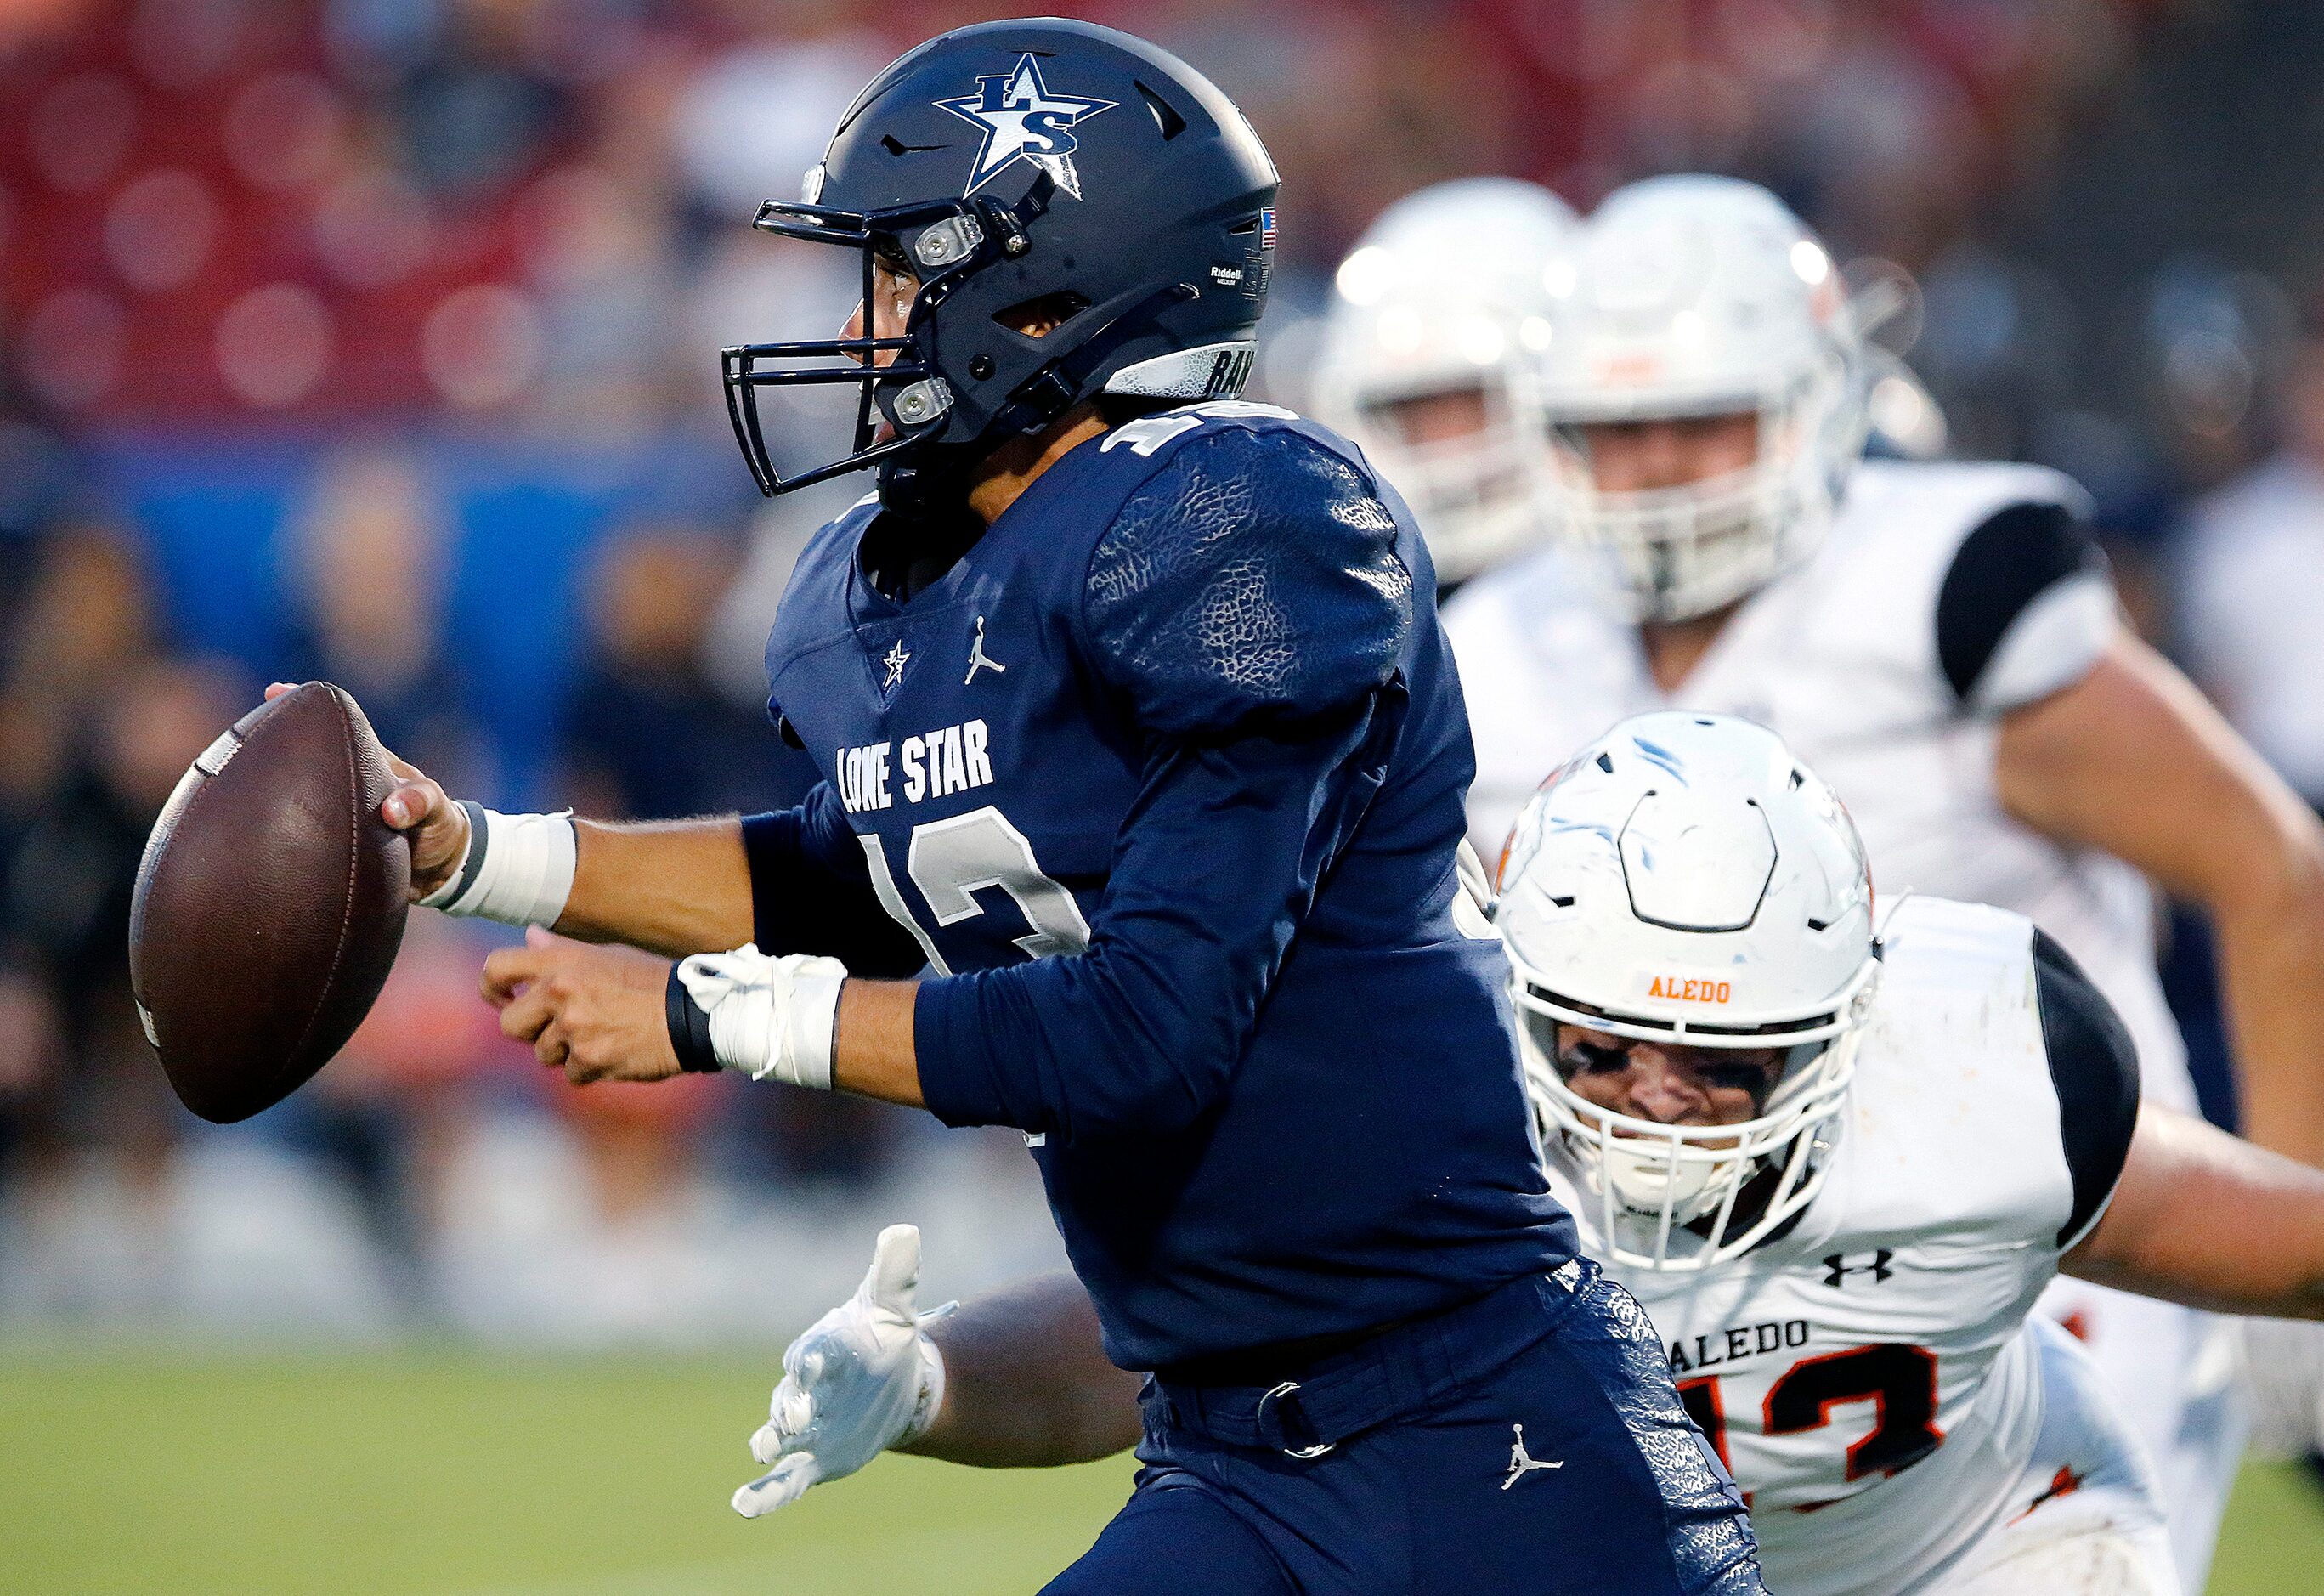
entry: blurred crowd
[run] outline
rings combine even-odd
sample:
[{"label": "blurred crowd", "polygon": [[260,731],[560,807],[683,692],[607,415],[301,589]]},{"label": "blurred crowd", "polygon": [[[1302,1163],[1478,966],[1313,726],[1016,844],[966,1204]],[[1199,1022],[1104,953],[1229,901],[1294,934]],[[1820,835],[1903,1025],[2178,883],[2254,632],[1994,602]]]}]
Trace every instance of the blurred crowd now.
[{"label": "blurred crowd", "polygon": [[[831,1238],[832,1281],[899,1192],[929,1193],[914,1215],[998,1273],[1052,1245],[1012,1139],[952,1136],[880,1106],[718,1078],[575,1093],[501,1038],[474,989],[486,934],[417,914],[387,995],[317,1086],[245,1128],[198,1127],[169,1097],[127,999],[127,899],[146,830],[187,762],[271,680],[327,677],[355,693],[392,749],[486,802],[645,818],[779,806],[812,777],[765,726],[759,650],[798,540],[855,485],[761,505],[725,438],[715,350],[835,328],[853,294],[844,263],[742,226],[761,198],[792,195],[852,93],[902,47],[997,9],[924,0],[8,0],[0,4],[0,1315],[51,1320],[207,1311],[330,1323],[639,1330],[739,1323],[829,1292],[798,1237]],[[1580,205],[1651,170],[1732,170],[1772,184],[1852,258],[1903,290],[1890,333],[1940,400],[1956,448],[2058,464],[2092,487],[2132,604],[2310,800],[2324,800],[2324,330],[2312,318],[2324,215],[2310,194],[2324,134],[2306,108],[2324,24],[2299,4],[2182,0],[1154,0],[1065,7],[1176,48],[1246,106],[1283,170],[1283,257],[1261,382],[1296,403],[1305,336],[1341,252],[1386,202],[1439,177],[1501,171],[1545,180]],[[807,402],[782,414],[777,451],[820,458],[838,423]],[[2189,1016],[2205,1025],[2200,927],[2173,941]],[[314,1290],[278,1303],[286,1257]]]}]

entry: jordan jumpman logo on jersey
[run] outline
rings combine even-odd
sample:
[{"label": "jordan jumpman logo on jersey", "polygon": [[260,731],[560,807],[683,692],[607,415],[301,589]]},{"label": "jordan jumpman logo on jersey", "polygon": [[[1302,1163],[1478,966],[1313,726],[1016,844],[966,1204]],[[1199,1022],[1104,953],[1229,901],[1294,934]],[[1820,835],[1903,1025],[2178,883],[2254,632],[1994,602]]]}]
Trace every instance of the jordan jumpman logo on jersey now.
[{"label": "jordan jumpman logo on jersey", "polygon": [[1555,1470],[1563,1467],[1563,1461],[1536,1461],[1529,1457],[1524,1442],[1522,1424],[1513,1424],[1514,1443],[1512,1447],[1508,1472],[1500,1488],[1504,1490],[1510,1489],[1526,1472],[1537,1470]]},{"label": "jordan jumpman logo on jersey", "polygon": [[1007,667],[991,659],[984,651],[984,618],[981,615],[976,618],[974,637],[967,673],[964,679],[964,686],[972,683],[979,669],[988,669],[997,674],[1005,674]]}]

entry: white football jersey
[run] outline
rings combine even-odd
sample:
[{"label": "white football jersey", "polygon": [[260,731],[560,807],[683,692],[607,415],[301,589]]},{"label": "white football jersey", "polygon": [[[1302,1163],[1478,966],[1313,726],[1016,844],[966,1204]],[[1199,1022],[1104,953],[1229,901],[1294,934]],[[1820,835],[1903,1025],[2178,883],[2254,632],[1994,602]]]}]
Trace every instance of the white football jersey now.
[{"label": "white football jersey", "polygon": [[2116,624],[2110,585],[2095,570],[2059,581],[2013,621],[1966,705],[1940,665],[1936,614],[1940,592],[1965,539],[1996,512],[2015,503],[2080,502],[2080,489],[2058,473],[2024,465],[1867,461],[1857,469],[1827,541],[1816,554],[1745,601],[1680,688],[1665,696],[1653,680],[1637,630],[1602,601],[1597,573],[1564,549],[1547,549],[1471,582],[1443,614],[1465,691],[1479,763],[1470,805],[1471,839],[1490,866],[1524,801],[1566,757],[1623,717],[1663,708],[1735,714],[1769,726],[1842,798],[1863,835],[1880,893],[1920,892],[2010,908],[2034,919],[2082,964],[2133,1030],[2152,1097],[2190,1112],[2195,1105],[2181,1041],[2154,976],[2152,899],[2142,876],[2110,855],[2059,846],[2003,809],[1994,778],[1999,714],[2080,679]]},{"label": "white football jersey", "polygon": [[[1997,511],[2023,503],[2079,504],[2082,494],[2068,478],[2039,467],[2002,464],[1866,462],[1857,468],[1827,541],[1813,556],[1742,603],[1680,689],[1665,696],[1653,680],[1637,629],[1602,599],[1601,579],[1582,556],[1554,547],[1471,581],[1443,609],[1471,720],[1479,767],[1470,803],[1471,837],[1490,865],[1525,800],[1568,756],[1621,718],[1655,709],[1692,708],[1742,715],[1772,727],[1841,797],[1862,835],[1880,895],[1918,892],[2012,909],[2035,921],[2080,964],[2126,1025],[2138,1048],[2144,1094],[2176,1110],[2197,1109],[2183,1045],[2154,973],[2152,894],[2135,869],[2099,852],[2062,846],[2016,820],[2000,804],[1995,773],[1999,716],[2081,678],[2118,624],[2109,583],[2096,570],[2063,577],[2008,619],[1966,699],[1949,678],[1939,639],[1939,603],[1960,551]],[[2043,1308],[2081,1333],[2162,1470],[2183,1581],[2199,1591],[2242,1443],[2234,1346],[2222,1321],[2173,1305],[2061,1279]]]},{"label": "white football jersey", "polygon": [[[1831,1140],[1828,1182],[1793,1229],[1744,1257],[1695,1275],[1609,1265],[1609,1273],[1638,1297],[1663,1336],[1680,1392],[1749,1499],[1768,1587],[1787,1596],[1883,1596],[1923,1590],[2013,1512],[2044,1423],[2043,1351],[2027,1318],[2068,1244],[2093,1220],[2113,1177],[2084,1172],[2079,1200],[2040,1010],[2030,923],[2003,911],[1916,896],[1896,907],[1885,931],[1881,984],[1862,1034],[1849,1105]],[[1581,1224],[1584,1251],[1600,1256],[1608,1213],[1562,1151],[1552,1158],[1554,1184]],[[2102,1447],[2077,1467],[2087,1475],[2117,1461]]]}]

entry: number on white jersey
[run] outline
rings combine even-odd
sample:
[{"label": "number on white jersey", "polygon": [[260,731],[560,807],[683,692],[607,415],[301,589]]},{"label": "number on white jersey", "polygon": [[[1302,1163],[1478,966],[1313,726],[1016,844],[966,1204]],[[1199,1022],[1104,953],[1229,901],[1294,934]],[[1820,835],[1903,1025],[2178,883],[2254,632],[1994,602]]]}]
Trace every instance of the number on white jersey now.
[{"label": "number on white jersey", "polygon": [[[1843,1484],[1874,1474],[1894,1474],[1929,1455],[1945,1438],[1934,1423],[1938,1402],[1937,1358],[1924,1347],[1884,1342],[1802,1360],[1770,1383],[1762,1405],[1762,1433],[1771,1435],[1803,1434],[1834,1422],[1834,1407],[1867,1400],[1874,1404],[1872,1431],[1847,1447]],[[1677,1388],[1683,1404],[1729,1468],[1728,1424],[1720,1376],[1713,1375],[1681,1381]]]}]

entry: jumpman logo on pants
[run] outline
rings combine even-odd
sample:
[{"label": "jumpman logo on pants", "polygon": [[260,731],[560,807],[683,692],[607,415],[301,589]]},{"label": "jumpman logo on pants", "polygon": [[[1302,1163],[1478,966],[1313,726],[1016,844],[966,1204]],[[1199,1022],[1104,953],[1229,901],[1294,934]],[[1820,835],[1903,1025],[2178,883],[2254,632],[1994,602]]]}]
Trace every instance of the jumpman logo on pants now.
[{"label": "jumpman logo on pants", "polygon": [[1514,1443],[1512,1446],[1508,1475],[1500,1487],[1504,1491],[1515,1485],[1526,1472],[1536,1470],[1555,1470],[1563,1467],[1563,1461],[1536,1461],[1528,1455],[1524,1441],[1522,1424],[1513,1424]]}]

